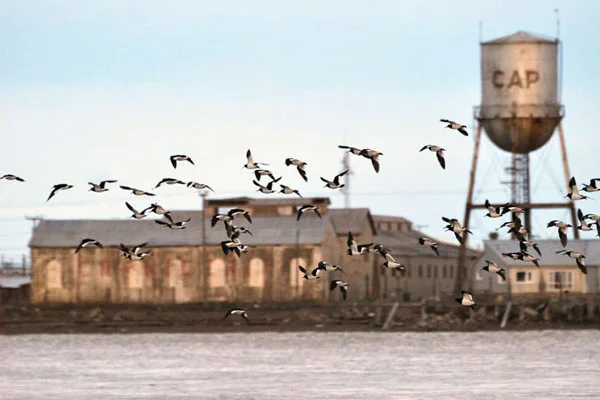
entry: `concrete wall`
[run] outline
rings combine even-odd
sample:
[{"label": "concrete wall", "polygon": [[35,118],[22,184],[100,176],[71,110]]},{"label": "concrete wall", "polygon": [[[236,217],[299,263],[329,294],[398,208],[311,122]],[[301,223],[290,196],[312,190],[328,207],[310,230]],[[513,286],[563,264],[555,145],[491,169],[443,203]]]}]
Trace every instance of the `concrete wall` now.
[{"label": "concrete wall", "polygon": [[[300,245],[296,246],[267,246],[250,250],[239,258],[232,254],[225,256],[218,246],[206,246],[204,255],[201,247],[157,247],[152,249],[152,255],[143,261],[134,262],[124,258],[118,248],[84,249],[75,255],[72,248],[32,248],[32,278],[31,295],[33,303],[154,303],[158,304],[213,301],[244,302],[315,300],[326,300],[325,282],[319,281],[303,282],[297,272],[298,262],[316,265],[323,252],[320,245]],[[202,257],[207,259],[204,267]]]}]

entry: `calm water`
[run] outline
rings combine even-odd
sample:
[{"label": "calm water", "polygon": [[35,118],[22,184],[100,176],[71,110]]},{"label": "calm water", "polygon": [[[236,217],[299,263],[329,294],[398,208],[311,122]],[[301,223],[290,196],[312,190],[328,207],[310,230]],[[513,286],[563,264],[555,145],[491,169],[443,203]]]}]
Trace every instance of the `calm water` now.
[{"label": "calm water", "polygon": [[184,399],[451,399],[600,399],[600,331],[551,331],[464,333],[303,333],[84,335],[32,335],[0,337],[0,398],[7,399]]}]

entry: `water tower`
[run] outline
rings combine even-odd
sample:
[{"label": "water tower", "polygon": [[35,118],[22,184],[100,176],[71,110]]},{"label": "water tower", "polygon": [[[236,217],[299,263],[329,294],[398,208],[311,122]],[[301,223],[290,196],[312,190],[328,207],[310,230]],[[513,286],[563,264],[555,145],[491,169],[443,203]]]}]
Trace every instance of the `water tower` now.
[{"label": "water tower", "polygon": [[[566,184],[570,177],[564,138],[561,122],[564,115],[564,109],[560,102],[561,77],[560,72],[560,41],[520,31],[510,35],[481,43],[481,79],[482,93],[481,106],[475,108],[474,117],[476,124],[475,143],[465,212],[464,225],[469,228],[471,210],[485,208],[483,204],[473,204],[473,193],[477,169],[482,128],[493,144],[504,151],[511,153],[511,166],[507,169],[510,173],[511,203],[525,209],[524,225],[531,232],[531,210],[535,208],[570,208],[574,227],[576,215],[573,202],[547,203],[535,203],[530,200],[530,181],[529,154],[545,145],[557,130],[559,138]],[[459,257],[459,277],[457,277],[457,292],[464,279],[465,245],[462,245]],[[579,231],[573,230],[577,239]]]}]

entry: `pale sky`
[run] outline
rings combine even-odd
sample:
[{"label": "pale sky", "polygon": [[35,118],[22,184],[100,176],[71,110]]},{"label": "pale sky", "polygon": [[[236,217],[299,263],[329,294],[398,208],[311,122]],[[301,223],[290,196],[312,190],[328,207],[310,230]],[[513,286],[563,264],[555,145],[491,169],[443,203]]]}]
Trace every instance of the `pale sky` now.
[{"label": "pale sky", "polygon": [[[339,143],[382,150],[381,172],[376,175],[367,159],[352,158],[351,207],[369,207],[373,213],[405,216],[432,236],[452,241],[452,235],[442,231],[441,215],[462,219],[474,139],[443,128],[440,118],[450,118],[472,126],[472,110],[480,101],[479,21],[483,22],[482,39],[487,40],[524,30],[553,37],[556,33],[554,8],[560,7],[560,37],[564,45],[563,102],[567,110],[564,124],[571,171],[581,182],[600,175],[597,159],[600,93],[600,57],[596,51],[600,34],[600,3],[593,1],[421,1],[407,3],[399,1],[160,1],[146,0],[86,2],[72,0],[4,1],[0,6],[0,37],[4,38],[0,58],[0,174],[13,173],[27,180],[24,184],[0,180],[0,253],[11,259],[26,253],[31,225],[23,216],[40,214],[47,218],[127,218],[126,200],[141,208],[150,202],[117,189],[103,194],[88,193],[88,180],[119,179],[119,183],[150,190],[164,176],[204,182],[216,189],[216,197],[255,195],[251,172],[242,170],[245,150],[250,147],[258,160],[270,163],[274,173],[306,196],[331,196],[334,206],[343,207],[343,195],[323,188],[318,176],[330,178],[340,171],[343,152],[336,147]],[[561,201],[566,192],[556,137],[532,156],[532,198],[537,201]],[[504,169],[510,158],[484,138],[475,200],[502,203],[509,200]],[[170,209],[200,208],[196,192],[183,187],[156,188],[158,202]],[[535,235],[554,238],[555,232],[544,227],[548,219],[567,218],[564,210],[534,212]],[[475,244],[497,226],[497,221],[486,221],[481,210],[472,217]],[[447,170],[440,170],[434,154],[417,152],[424,144],[439,144],[447,149]],[[304,184],[294,169],[283,166],[286,156],[308,161],[309,184]],[[197,166],[182,165],[175,172],[168,161],[170,154],[190,154]],[[70,183],[76,187],[45,203],[52,184]],[[584,211],[600,213],[600,203],[591,200],[580,204]]]}]

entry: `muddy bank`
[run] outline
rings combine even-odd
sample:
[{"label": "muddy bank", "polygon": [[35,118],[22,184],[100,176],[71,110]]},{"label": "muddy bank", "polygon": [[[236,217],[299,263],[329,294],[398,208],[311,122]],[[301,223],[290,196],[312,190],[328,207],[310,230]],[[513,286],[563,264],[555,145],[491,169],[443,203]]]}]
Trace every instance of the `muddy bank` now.
[{"label": "muddy bank", "polygon": [[[50,306],[41,307],[29,306],[0,308],[0,334],[60,333],[151,333],[206,332],[257,332],[266,331],[283,332],[306,331],[381,331],[391,309],[391,305],[385,306],[379,311],[376,304],[314,304],[258,305],[248,304],[244,306],[249,316],[249,323],[238,317],[222,318],[233,305],[223,304],[214,305],[196,304],[172,306],[134,305]],[[388,331],[460,331],[499,330],[504,311],[503,305],[481,307],[478,311],[441,303],[420,304],[401,304],[388,326]],[[549,307],[542,312],[525,305],[513,306],[507,320],[506,330],[547,329],[600,329],[600,320],[597,311],[571,304],[557,304]]]}]

